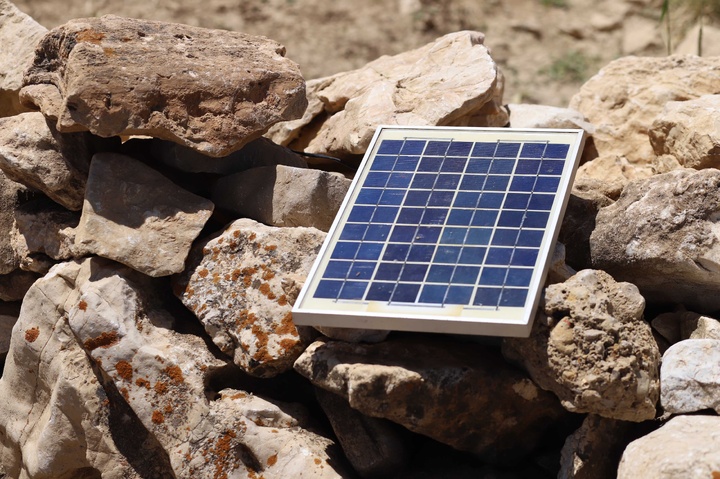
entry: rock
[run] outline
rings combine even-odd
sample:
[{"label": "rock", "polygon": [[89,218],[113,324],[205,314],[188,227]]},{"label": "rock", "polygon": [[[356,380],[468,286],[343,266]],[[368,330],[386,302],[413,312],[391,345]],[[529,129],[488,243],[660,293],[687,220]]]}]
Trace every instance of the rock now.
[{"label": "rock", "polygon": [[316,228],[327,232],[332,224],[349,188],[351,181],[340,174],[305,168],[294,168],[280,165],[255,168],[219,179],[215,184],[211,198],[216,205],[241,217],[250,218],[267,225],[285,227],[303,226]]},{"label": "rock", "polygon": [[[44,116],[39,113],[26,113],[0,120],[0,167],[10,179],[39,190],[58,203],[72,211],[79,211],[82,207],[88,165],[91,156],[87,150],[75,153],[85,158],[73,158],[72,162],[64,156],[60,146],[56,141],[46,123]],[[84,172],[77,168],[73,163],[85,164]]]},{"label": "rock", "polygon": [[608,418],[639,422],[655,418],[655,407],[659,394],[658,372],[660,356],[649,326],[643,319],[645,302],[634,285],[627,283],[617,283],[604,271],[582,270],[566,282],[547,286],[544,307],[537,315],[529,338],[504,338],[503,353],[509,359],[522,365],[539,386],[556,394],[565,408],[573,412],[586,412]]},{"label": "rock", "polygon": [[20,99],[26,106],[41,110],[45,116],[56,121],[59,132],[89,131],[103,137],[122,135],[145,135],[177,142],[213,157],[226,156],[261,135],[274,123],[299,117],[305,108],[304,81],[295,63],[284,58],[285,48],[270,39],[239,33],[107,15],[103,17],[73,20],[48,32],[38,47],[33,65],[26,73]]},{"label": "rock", "polygon": [[46,198],[38,198],[19,206],[14,213],[16,227],[13,232],[13,241],[16,252],[24,252],[28,256],[34,253],[43,253],[54,260],[61,261],[81,256],[75,249],[75,230],[80,220],[80,214],[65,209]]},{"label": "rock", "polygon": [[684,311],[677,312],[673,312],[663,313],[654,318],[651,322],[651,325],[654,330],[671,345],[681,340],[681,335],[680,324],[684,316],[689,314],[692,315],[697,314]]},{"label": "rock", "polygon": [[390,422],[381,419],[365,416],[350,407],[346,400],[337,395],[318,388],[316,392],[319,403],[327,416],[346,456],[357,473],[363,478],[391,477],[405,467],[409,458],[409,451],[399,433]]},{"label": "rock", "polygon": [[9,273],[0,275],[0,301],[21,301],[29,289],[40,276],[34,272],[17,269]]},{"label": "rock", "polygon": [[11,180],[0,170],[0,275],[8,274],[17,268],[20,260],[12,244],[12,233],[14,229],[14,211],[20,203],[21,197],[25,196],[27,190],[24,186]]},{"label": "rock", "polygon": [[[720,28],[706,23],[702,25],[702,33],[700,33],[701,24],[697,24],[687,30],[684,38],[679,42],[675,48],[675,53],[682,55],[696,55],[704,57],[711,57],[720,56]],[[701,52],[698,51],[698,41],[701,40]]]},{"label": "rock", "polygon": [[18,319],[18,315],[3,303],[0,303],[0,364],[4,365],[6,355],[9,350],[12,329]]},{"label": "rock", "polygon": [[680,477],[687,479],[701,479],[712,478],[720,469],[720,416],[679,416],[673,418],[659,429],[630,443],[624,451],[617,473],[617,479],[635,479],[643,477],[658,479],[674,479]]},{"label": "rock", "polygon": [[656,174],[651,166],[634,164],[629,163],[626,158],[613,155],[603,155],[581,165],[577,171],[573,187],[578,190],[583,191],[595,190],[611,199],[616,200],[630,181],[647,178]]},{"label": "rock", "polygon": [[649,132],[649,136],[653,149],[657,155],[673,155],[683,167],[699,169],[720,167],[720,123],[717,119],[720,114],[720,95],[704,95],[695,99],[684,101],[676,101],[668,102],[654,122]]},{"label": "rock", "polygon": [[210,201],[185,191],[157,172],[142,163],[127,156],[109,153],[101,153],[94,156],[91,165],[81,219],[76,231],[76,246],[78,250],[116,260],[150,276],[164,276],[184,271],[186,259],[193,241],[198,235],[213,211],[213,205]]},{"label": "rock", "polygon": [[12,3],[8,0],[0,0],[0,43],[3,47],[0,51],[0,117],[12,116],[29,110],[20,104],[19,93],[22,83],[24,71],[32,64],[35,47],[48,30],[22,12]]},{"label": "rock", "polygon": [[624,157],[632,164],[650,164],[655,156],[648,139],[648,133],[654,121],[667,102],[686,100],[717,92],[717,78],[720,67],[720,58],[704,58],[689,56],[651,57],[631,57],[619,58],[610,63],[587,82],[571,100],[570,107],[581,112],[596,128],[593,139],[599,155],[612,155]]},{"label": "rock", "polygon": [[579,429],[567,438],[561,452],[560,472],[558,474],[558,479],[605,479],[614,477],[625,445],[622,440],[629,430],[629,423],[605,418],[595,415],[588,415]]},{"label": "rock", "polygon": [[481,111],[484,118],[502,116],[501,127],[507,123],[507,117],[500,112],[501,102],[496,102],[503,92],[497,90],[498,69],[484,44],[484,35],[478,32],[462,31],[449,34],[421,48],[390,57],[382,57],[359,69],[308,82],[308,108],[301,120],[279,125],[270,130],[269,136],[277,143],[312,153],[325,153],[343,158],[364,153],[378,125],[452,125],[461,124]]},{"label": "rock", "polygon": [[567,108],[560,108],[551,106],[530,104],[507,104],[509,114],[509,128],[542,128],[565,129],[584,129],[588,135],[594,134],[594,126],[585,120],[584,116],[578,111]]},{"label": "rock", "polygon": [[566,253],[565,247],[561,242],[556,242],[550,261],[548,272],[548,276],[546,280],[546,284],[560,283],[565,281],[575,274],[577,272],[565,263]]},{"label": "rock", "polygon": [[680,323],[682,339],[705,339],[720,340],[720,322],[713,318],[693,313],[689,313],[685,320]]},{"label": "rock", "polygon": [[563,414],[554,397],[540,389],[518,371],[505,363],[497,354],[476,344],[454,342],[426,337],[422,339],[397,339],[369,345],[319,340],[312,344],[295,363],[295,369],[317,386],[344,397],[351,407],[368,416],[389,419],[417,433],[425,435],[460,450],[472,452],[487,461],[512,461],[521,458],[536,446],[549,425],[559,420]]},{"label": "rock", "polygon": [[663,356],[660,374],[661,386],[661,404],[666,412],[676,414],[688,413],[711,408],[720,413],[720,367],[718,362],[720,358],[720,340],[714,339],[687,339],[679,342],[671,346]]},{"label": "rock", "polygon": [[720,309],[720,297],[717,293],[717,285],[720,280],[720,245],[717,241],[717,206],[720,202],[720,171],[713,169],[700,170],[682,169],[629,183],[618,200],[614,204],[600,210],[596,219],[596,227],[589,239],[593,266],[605,270],[619,280],[636,284],[648,302],[679,303],[700,313]]},{"label": "rock", "polygon": [[325,336],[331,339],[353,343],[365,342],[366,343],[374,343],[384,341],[390,333],[392,331],[386,330],[358,329],[359,328],[346,328],[322,326],[312,326]]},{"label": "rock", "polygon": [[251,141],[239,150],[221,158],[210,158],[190,148],[165,140],[153,139],[151,147],[152,154],[165,164],[183,171],[194,173],[213,173],[225,175],[229,175],[250,169],[265,166],[283,165],[298,168],[306,168],[307,164],[299,155],[284,147],[275,144],[265,138],[261,137]]},{"label": "rock", "polygon": [[234,358],[234,363],[252,376],[271,377],[291,369],[293,363],[308,343],[309,338],[301,336],[293,322],[291,309],[315,259],[325,237],[324,233],[314,228],[278,228],[265,226],[249,219],[241,219],[232,223],[220,234],[195,246],[189,258],[186,271],[175,279],[175,292],[186,307],[194,312],[215,344],[226,354]]},{"label": "rock", "polygon": [[585,269],[591,266],[590,237],[595,228],[596,222],[595,218],[600,208],[607,206],[614,201],[594,189],[584,190],[574,188],[571,192],[563,219],[558,239],[565,247],[565,261],[575,270]]}]

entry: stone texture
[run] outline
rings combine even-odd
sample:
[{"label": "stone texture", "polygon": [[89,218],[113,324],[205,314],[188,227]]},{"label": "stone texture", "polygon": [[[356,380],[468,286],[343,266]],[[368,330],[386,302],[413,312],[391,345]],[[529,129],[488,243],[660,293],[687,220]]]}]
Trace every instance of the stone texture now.
[{"label": "stone texture", "polygon": [[511,128],[543,128],[566,129],[584,129],[589,136],[594,133],[594,126],[585,120],[584,116],[578,111],[567,108],[562,108],[544,105],[528,104],[511,104],[507,105],[509,113],[509,122],[508,126]]},{"label": "stone texture", "polygon": [[699,169],[720,167],[720,121],[718,117],[720,113],[720,95],[704,95],[695,99],[684,101],[676,101],[668,102],[653,123],[649,132],[649,136],[653,149],[657,155],[673,155],[683,167]]},{"label": "stone texture", "polygon": [[299,155],[284,147],[275,144],[266,138],[261,137],[251,141],[237,151],[225,157],[217,158],[211,158],[190,148],[169,141],[156,139],[152,139],[151,150],[153,156],[166,165],[191,173],[211,173],[229,175],[257,167],[281,165],[298,168],[306,168],[307,164]]},{"label": "stone texture", "polygon": [[215,344],[243,370],[254,376],[271,377],[291,369],[293,363],[307,344],[308,339],[300,335],[292,320],[291,309],[317,255],[326,234],[314,228],[278,228],[265,226],[249,219],[241,219],[232,223],[220,234],[195,246],[188,261],[188,267],[182,275],[176,278],[175,291],[186,307],[194,312]]},{"label": "stone texture", "polygon": [[26,187],[11,180],[0,170],[0,275],[8,274],[18,267],[20,260],[12,244],[12,233],[14,229],[14,211],[20,203],[20,199],[24,196],[27,190]]},{"label": "stone texture", "polygon": [[353,408],[368,416],[385,418],[398,423],[412,431],[425,435],[460,450],[469,451],[488,461],[516,461],[536,446],[549,425],[562,417],[562,410],[553,396],[541,390],[514,368],[507,364],[494,352],[477,344],[453,342],[441,339],[427,337],[422,339],[398,339],[370,345],[318,340],[310,346],[296,362],[295,369],[317,386],[344,397]]},{"label": "stone texture", "polygon": [[25,76],[21,97],[22,104],[41,110],[45,116],[56,121],[58,131],[65,132],[89,130],[98,136],[145,135],[177,142],[213,157],[226,156],[262,134],[275,122],[297,118],[305,108],[304,81],[296,64],[284,58],[285,48],[270,39],[239,33],[107,15],[103,17],[73,20],[50,31],[41,41],[32,66]]},{"label": "stone texture", "polygon": [[327,232],[332,224],[349,188],[351,181],[340,174],[305,168],[294,168],[280,165],[255,168],[219,179],[214,185],[211,198],[217,207],[227,210],[241,217],[250,218],[262,223],[273,226],[288,227],[298,226],[313,227]]},{"label": "stone texture", "polygon": [[15,303],[4,303],[0,302],[0,364],[4,365],[5,358],[9,349],[12,330],[18,318],[18,312],[13,305]]},{"label": "stone texture", "polygon": [[635,479],[644,477],[656,479],[704,479],[716,477],[720,468],[720,416],[679,416],[673,418],[659,429],[630,443],[624,452],[617,473],[617,479]]},{"label": "stone texture", "polygon": [[308,82],[308,108],[301,120],[277,125],[270,132],[270,137],[277,143],[312,153],[327,153],[341,158],[364,153],[378,125],[467,125],[469,117],[480,116],[479,121],[493,120],[493,124],[480,124],[476,122],[471,126],[505,126],[508,117],[500,110],[502,89],[498,89],[498,69],[484,44],[484,35],[478,32],[462,31],[449,34],[421,48],[390,57],[382,57],[359,69]]},{"label": "stone texture", "polygon": [[363,329],[355,328],[346,328],[322,326],[312,326],[317,330],[327,337],[335,340],[353,343],[363,342],[370,343],[374,343],[384,341],[390,333],[392,331],[386,330]]},{"label": "stone texture", "polygon": [[596,127],[593,139],[599,155],[625,156],[630,163],[649,164],[655,156],[648,139],[648,131],[668,101],[681,101],[696,98],[703,95],[717,93],[717,78],[720,73],[720,58],[703,58],[691,56],[647,57],[635,57],[631,56],[618,59],[608,64],[589,80],[571,100],[570,107],[579,111]]},{"label": "stone texture", "polygon": [[595,189],[581,190],[574,187],[570,195],[558,237],[558,241],[565,245],[565,257],[567,264],[576,270],[585,269],[591,267],[590,238],[596,226],[596,216],[600,209],[613,203],[611,199]]},{"label": "stone texture", "polygon": [[[82,208],[87,172],[90,156],[88,150],[76,153],[85,158],[75,158],[71,161],[64,156],[60,145],[53,136],[43,115],[39,113],[25,113],[10,118],[0,119],[0,167],[10,179],[39,190],[58,203],[71,210],[78,211]],[[74,165],[79,163],[85,167],[81,170]]]},{"label": "stone texture", "polygon": [[164,276],[183,271],[185,262],[192,243],[212,214],[214,205],[209,201],[184,190],[154,170],[138,161],[126,156],[109,153],[101,153],[94,156],[91,165],[81,219],[76,232],[76,245],[79,251],[106,257],[130,266],[150,276]]},{"label": "stone texture", "polygon": [[599,211],[596,220],[596,227],[589,239],[593,266],[605,270],[619,280],[631,282],[637,286],[648,301],[675,302],[702,313],[720,308],[720,297],[717,286],[720,276],[720,249],[717,206],[720,202],[720,171],[713,169],[700,170],[682,169],[629,183],[616,203]]},{"label": "stone texture", "polygon": [[658,372],[660,356],[649,326],[643,319],[645,302],[634,285],[627,283],[617,283],[604,271],[582,270],[564,283],[552,285],[546,289],[543,308],[536,317],[530,337],[526,339],[506,338],[503,343],[503,352],[509,359],[522,365],[539,386],[556,394],[567,409],[574,412],[585,412],[609,418],[638,422],[654,418],[659,392]]},{"label": "stone texture", "polygon": [[695,25],[688,29],[683,40],[679,42],[675,48],[675,53],[685,55],[696,55],[706,57],[711,57],[720,56],[720,28],[703,22],[702,29],[702,51],[698,53],[698,39],[700,35],[701,24]]},{"label": "stone texture", "polygon": [[318,400],[330,423],[343,451],[357,473],[363,478],[391,477],[406,466],[409,459],[409,450],[404,443],[403,438],[395,428],[398,427],[388,421],[363,415],[349,406],[346,400],[337,395],[318,388],[316,392]]},{"label": "stone texture", "polygon": [[595,415],[588,415],[579,429],[567,438],[561,452],[560,472],[558,474],[558,479],[606,479],[614,477],[625,445],[623,441],[629,430],[629,423],[605,418]]},{"label": "stone texture", "polygon": [[619,197],[626,185],[631,181],[652,177],[656,173],[651,166],[634,164],[629,163],[626,158],[615,155],[602,155],[583,164],[578,168],[573,186],[576,190],[585,191],[596,191],[609,198],[615,200]]},{"label": "stone texture", "polygon": [[34,272],[17,269],[7,274],[0,275],[0,301],[21,301],[31,286],[40,276]]},{"label": "stone texture", "polygon": [[37,198],[21,205],[14,211],[15,225],[12,236],[13,244],[16,252],[22,252],[27,256],[37,253],[46,255],[54,260],[61,261],[81,256],[76,250],[75,243],[75,230],[80,220],[80,213],[69,211],[46,198]]},{"label": "stone texture", "polygon": [[671,346],[663,356],[660,374],[661,386],[661,404],[666,412],[677,414],[693,412],[711,408],[720,413],[720,340],[714,339],[687,339],[679,342]]},{"label": "stone texture", "polygon": [[20,104],[19,93],[22,83],[24,71],[32,64],[35,47],[48,30],[19,10],[8,0],[0,0],[0,43],[3,47],[0,51],[0,117],[11,116],[28,110]]},{"label": "stone texture", "polygon": [[690,311],[680,310],[673,312],[663,313],[654,318],[651,322],[652,327],[656,331],[671,345],[683,340],[690,339],[716,339],[720,340],[720,321],[713,318]]}]

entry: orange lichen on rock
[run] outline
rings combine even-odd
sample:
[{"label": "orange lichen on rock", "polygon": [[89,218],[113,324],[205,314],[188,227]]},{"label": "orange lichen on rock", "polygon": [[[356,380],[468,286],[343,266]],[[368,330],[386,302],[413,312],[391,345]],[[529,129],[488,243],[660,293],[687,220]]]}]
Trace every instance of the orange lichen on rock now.
[{"label": "orange lichen on rock", "polygon": [[283,294],[277,300],[278,305],[283,306],[288,305],[287,296]]},{"label": "orange lichen on rock", "polygon": [[215,464],[215,473],[212,479],[227,479],[227,474],[229,471],[237,468],[237,464],[234,464],[234,454],[232,454],[232,442],[236,437],[236,433],[231,430],[227,430],[217,440],[214,448],[210,449],[210,453],[214,455],[216,459]]},{"label": "orange lichen on rock", "polygon": [[264,249],[269,252],[275,251],[277,248],[277,246],[275,245],[268,245],[264,246]]},{"label": "orange lichen on rock", "polygon": [[115,367],[116,371],[121,378],[129,382],[131,381],[133,376],[133,372],[132,367],[130,363],[124,360],[121,360],[116,363]]},{"label": "orange lichen on rock", "polygon": [[39,335],[39,328],[35,327],[34,327],[25,331],[25,340],[30,343],[34,342],[38,337]]},{"label": "orange lichen on rock", "polygon": [[77,33],[75,37],[78,42],[86,42],[98,44],[106,37],[103,33],[94,31],[94,30],[88,28]]},{"label": "orange lichen on rock", "polygon": [[149,381],[146,379],[142,378],[138,378],[136,381],[136,385],[140,386],[141,387],[145,387],[146,389],[150,389],[151,386]]},{"label": "orange lichen on rock", "polygon": [[84,348],[90,351],[101,347],[103,348],[107,348],[117,343],[118,341],[118,335],[116,331],[109,332],[103,332],[97,337],[86,340],[83,344]]},{"label": "orange lichen on rock", "polygon": [[298,331],[292,320],[292,312],[288,311],[283,317],[280,324],[276,330],[276,333],[282,335],[287,335],[298,336]]},{"label": "orange lichen on rock", "polygon": [[155,383],[154,388],[155,392],[160,395],[166,394],[167,390],[167,384],[164,382],[159,381]]},{"label": "orange lichen on rock", "polygon": [[277,460],[277,454],[274,454],[267,459],[267,465],[269,466],[273,466],[276,464]]},{"label": "orange lichen on rock", "polygon": [[205,269],[200,270],[198,273],[199,276],[203,278],[207,277],[208,273],[209,275],[209,270],[205,268]]},{"label": "orange lichen on rock", "polygon": [[184,383],[184,377],[182,371],[179,366],[175,365],[166,367],[163,371],[174,383],[179,384]]},{"label": "orange lichen on rock", "polygon": [[273,278],[275,277],[275,273],[271,270],[267,268],[264,268],[264,272],[262,276],[262,279],[266,281],[268,281]]},{"label": "orange lichen on rock", "polygon": [[152,422],[156,424],[160,424],[164,423],[164,416],[161,411],[155,410],[154,410],[152,414]]},{"label": "orange lichen on rock", "polygon": [[81,311],[86,311],[87,307],[87,303],[83,300],[81,300],[78,304],[78,309],[83,310]]}]

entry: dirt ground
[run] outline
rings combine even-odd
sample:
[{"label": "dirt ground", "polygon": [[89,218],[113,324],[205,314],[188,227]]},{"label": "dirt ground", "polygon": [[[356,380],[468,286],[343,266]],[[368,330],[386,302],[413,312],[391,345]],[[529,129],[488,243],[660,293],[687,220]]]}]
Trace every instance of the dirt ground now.
[{"label": "dirt ground", "polygon": [[[518,102],[565,106],[581,84],[607,62],[624,55],[665,55],[666,49],[660,17],[660,0],[201,0],[125,0],[121,2],[106,0],[15,0],[16,5],[46,27],[52,28],[74,18],[112,14],[140,18],[176,22],[264,35],[283,43],[287,49],[287,56],[298,62],[307,80],[359,67],[378,56],[397,53],[420,46],[448,32],[465,29],[485,32],[487,45],[505,74],[506,82],[505,103]],[[682,29],[676,28],[673,34],[680,40]]]}]

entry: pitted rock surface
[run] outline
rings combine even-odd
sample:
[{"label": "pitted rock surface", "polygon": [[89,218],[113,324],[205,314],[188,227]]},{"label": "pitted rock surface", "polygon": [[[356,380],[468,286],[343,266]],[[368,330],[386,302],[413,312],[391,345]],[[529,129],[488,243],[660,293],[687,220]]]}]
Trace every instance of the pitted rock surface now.
[{"label": "pitted rock surface", "polygon": [[176,293],[186,307],[194,312],[216,344],[223,352],[233,357],[236,364],[251,375],[270,377],[291,369],[293,363],[308,343],[299,333],[292,320],[292,307],[325,238],[325,233],[313,228],[280,228],[265,226],[250,219],[241,219],[232,223],[219,235],[196,246],[190,256],[186,271],[176,279]]},{"label": "pitted rock surface", "polygon": [[546,289],[544,309],[536,316],[530,339],[506,338],[503,343],[503,352],[509,359],[522,365],[539,386],[556,394],[569,411],[597,414],[604,417],[638,422],[654,418],[656,405],[659,395],[659,367],[660,355],[649,325],[643,319],[645,302],[634,285],[627,283],[617,283],[604,271],[583,270],[563,283],[551,285]]},{"label": "pitted rock surface", "polygon": [[107,15],[102,17],[73,20],[48,32],[38,47],[33,65],[26,74],[21,95],[22,104],[41,110],[45,116],[56,121],[60,132],[89,131],[103,137],[122,135],[146,135],[177,142],[213,157],[225,156],[263,134],[273,123],[300,117],[306,105],[304,81],[296,64],[284,57],[285,47],[267,38],[232,32]]}]

